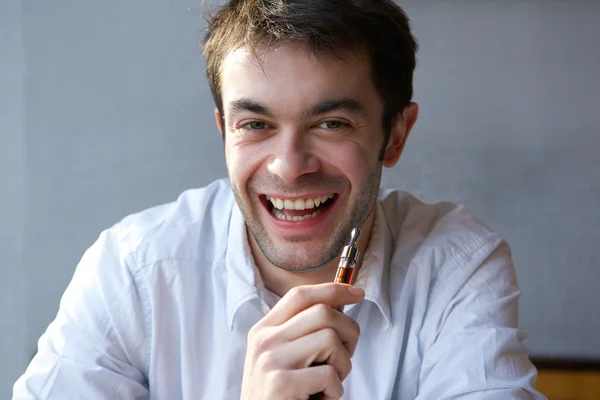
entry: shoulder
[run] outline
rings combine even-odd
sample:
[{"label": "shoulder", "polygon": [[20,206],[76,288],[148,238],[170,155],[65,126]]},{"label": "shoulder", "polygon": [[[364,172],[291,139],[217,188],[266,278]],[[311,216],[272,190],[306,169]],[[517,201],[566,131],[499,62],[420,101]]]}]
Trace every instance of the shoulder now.
[{"label": "shoulder", "polygon": [[[181,193],[175,201],[155,206],[127,216],[106,230],[102,235],[110,237],[122,255],[135,258],[136,265],[140,266],[166,259],[195,259],[200,248],[210,248],[218,251],[220,242],[219,238],[227,235],[229,217],[234,204],[234,200],[228,180],[221,179],[201,188],[187,190]],[[201,246],[204,244],[214,244],[214,246]]]},{"label": "shoulder", "polygon": [[426,203],[407,192],[396,190],[382,190],[380,194],[380,204],[394,243],[395,255],[407,267],[412,264],[417,264],[421,270],[429,269],[433,279],[440,280],[455,272],[458,267],[465,265],[467,260],[472,264],[483,263],[488,256],[504,242],[503,238],[470,210],[462,205],[450,202]]}]

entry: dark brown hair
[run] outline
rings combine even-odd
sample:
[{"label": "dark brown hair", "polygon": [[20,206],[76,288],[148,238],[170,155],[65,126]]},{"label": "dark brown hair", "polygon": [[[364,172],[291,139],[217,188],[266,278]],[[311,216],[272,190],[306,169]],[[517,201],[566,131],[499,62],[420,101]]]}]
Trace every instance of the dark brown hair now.
[{"label": "dark brown hair", "polygon": [[204,44],[204,53],[207,65],[207,74],[215,104],[224,118],[221,91],[221,65],[227,53],[244,46],[253,52],[260,48],[268,49],[293,41],[306,41],[311,54],[318,57],[341,56],[343,51],[353,51],[366,56],[371,63],[373,82],[384,104],[382,123],[385,134],[384,151],[395,118],[413,98],[413,75],[416,64],[417,43],[411,32],[408,18],[402,9],[391,0],[231,0],[217,10],[208,20],[208,29]]}]

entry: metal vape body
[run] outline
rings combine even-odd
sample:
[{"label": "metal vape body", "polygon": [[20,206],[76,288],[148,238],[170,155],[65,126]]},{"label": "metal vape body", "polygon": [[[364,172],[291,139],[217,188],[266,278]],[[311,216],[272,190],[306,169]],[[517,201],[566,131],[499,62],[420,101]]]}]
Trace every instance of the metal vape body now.
[{"label": "metal vape body", "polygon": [[[358,241],[361,235],[361,231],[358,227],[352,230],[350,242],[344,248],[340,260],[334,281],[335,283],[352,284],[356,265],[358,264],[360,257],[360,252],[358,248]],[[339,311],[343,311],[343,305],[337,308]]]}]

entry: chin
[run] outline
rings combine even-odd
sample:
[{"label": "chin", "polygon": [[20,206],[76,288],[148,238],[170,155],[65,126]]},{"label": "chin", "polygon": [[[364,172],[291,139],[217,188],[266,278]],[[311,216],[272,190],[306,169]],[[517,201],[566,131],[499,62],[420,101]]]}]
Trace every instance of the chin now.
[{"label": "chin", "polygon": [[307,241],[282,244],[273,243],[267,246],[263,246],[259,245],[263,253],[270,263],[279,268],[291,272],[304,273],[316,271],[326,267],[330,262],[336,258],[339,252],[332,248],[333,243],[307,243]]}]

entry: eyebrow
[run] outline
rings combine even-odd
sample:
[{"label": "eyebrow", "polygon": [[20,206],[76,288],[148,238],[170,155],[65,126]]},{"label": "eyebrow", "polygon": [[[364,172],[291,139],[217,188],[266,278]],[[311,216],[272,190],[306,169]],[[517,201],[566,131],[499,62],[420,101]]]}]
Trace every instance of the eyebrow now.
[{"label": "eyebrow", "polygon": [[262,115],[273,118],[274,114],[268,107],[250,99],[245,98],[241,98],[230,102],[230,116],[233,116],[244,111],[248,111],[253,113]]},{"label": "eyebrow", "polygon": [[[367,111],[363,104],[356,100],[350,98],[345,97],[336,99],[329,99],[313,105],[306,110],[302,112],[302,116],[307,119],[328,113],[334,111],[343,110],[362,118],[367,117]],[[242,112],[247,111],[272,118],[274,118],[274,112],[266,106],[248,98],[240,98],[229,103],[230,109],[230,117]]]},{"label": "eyebrow", "polygon": [[365,107],[358,101],[350,98],[340,98],[338,99],[326,100],[312,106],[302,114],[305,118],[309,118],[329,113],[329,112],[341,110],[349,112],[359,117],[366,117],[367,111]]}]

